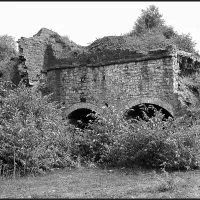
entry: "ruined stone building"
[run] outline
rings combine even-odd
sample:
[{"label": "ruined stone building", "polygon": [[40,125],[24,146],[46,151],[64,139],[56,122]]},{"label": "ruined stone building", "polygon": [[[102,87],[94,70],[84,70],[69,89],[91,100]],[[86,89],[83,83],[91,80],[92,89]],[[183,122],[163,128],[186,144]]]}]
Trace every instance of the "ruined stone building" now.
[{"label": "ruined stone building", "polygon": [[[105,37],[85,47],[80,46],[50,30],[43,28],[37,34],[30,38],[26,38],[22,37],[18,42],[19,45],[20,55],[26,59],[25,64],[27,67],[30,84],[39,83],[45,84],[45,92],[53,93],[53,98],[64,106],[63,115],[72,121],[80,119],[85,119],[87,114],[91,112],[96,112],[100,114],[110,106],[114,106],[119,113],[134,116],[134,112],[128,111],[132,108],[138,109],[139,104],[153,105],[157,108],[161,108],[163,113],[167,116],[178,116],[185,112],[185,107],[181,102],[181,77],[186,74],[189,76],[198,72],[200,64],[200,60],[188,53],[178,51],[173,45],[165,49],[159,49],[146,52],[141,52],[131,48],[125,38],[118,36]],[[191,94],[198,100],[198,94],[191,90]],[[110,42],[115,41],[115,43]]]}]

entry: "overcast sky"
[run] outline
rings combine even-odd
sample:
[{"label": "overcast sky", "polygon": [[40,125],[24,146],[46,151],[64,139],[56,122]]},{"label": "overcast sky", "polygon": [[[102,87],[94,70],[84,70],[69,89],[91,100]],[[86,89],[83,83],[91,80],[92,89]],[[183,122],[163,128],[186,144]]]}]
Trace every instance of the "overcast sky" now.
[{"label": "overcast sky", "polygon": [[116,35],[120,35],[129,32],[132,28],[136,20],[140,15],[142,9],[146,9],[148,6],[153,4],[158,7],[167,25],[172,25],[178,33],[190,33],[192,37],[197,44],[196,49],[200,51],[200,2],[175,2],[171,1],[167,2],[155,2],[151,1],[145,2],[121,2],[77,2],[57,2],[0,2],[0,9],[1,7],[0,17],[1,21],[0,26],[0,35],[7,34],[13,36],[17,40],[21,37],[31,37],[39,31],[43,27],[51,29],[61,35],[67,35],[73,41],[78,44],[85,46],[97,39],[105,36]]}]

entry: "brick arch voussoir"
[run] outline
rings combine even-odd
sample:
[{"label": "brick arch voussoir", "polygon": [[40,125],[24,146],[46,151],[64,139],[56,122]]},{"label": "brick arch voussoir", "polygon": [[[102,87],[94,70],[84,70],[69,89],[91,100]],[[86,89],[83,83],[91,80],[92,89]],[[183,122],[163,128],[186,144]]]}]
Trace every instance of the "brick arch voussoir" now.
[{"label": "brick arch voussoir", "polygon": [[89,103],[78,103],[74,104],[64,111],[65,118],[66,117],[70,116],[69,115],[69,114],[78,109],[89,109],[96,112],[96,113],[101,114],[103,113],[103,110],[97,106],[93,104]]},{"label": "brick arch voussoir", "polygon": [[125,112],[132,107],[140,104],[147,103],[154,104],[159,106],[163,108],[169,112],[173,117],[174,115],[174,109],[172,105],[167,102],[162,100],[158,98],[141,98],[137,99],[129,101],[125,107],[124,113]]}]

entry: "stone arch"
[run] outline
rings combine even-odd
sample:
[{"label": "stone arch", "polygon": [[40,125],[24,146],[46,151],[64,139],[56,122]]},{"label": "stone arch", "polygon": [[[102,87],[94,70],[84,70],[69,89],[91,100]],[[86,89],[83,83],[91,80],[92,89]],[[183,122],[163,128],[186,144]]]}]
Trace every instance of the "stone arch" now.
[{"label": "stone arch", "polygon": [[95,117],[89,114],[96,113],[100,114],[102,113],[101,109],[96,106],[96,105],[88,103],[77,103],[73,105],[65,111],[65,119],[68,120],[69,123],[74,125],[82,129],[86,128],[88,124],[89,123],[94,120],[95,120]]},{"label": "stone arch", "polygon": [[146,97],[137,99],[133,100],[130,100],[125,107],[125,111],[133,107],[134,106],[145,103],[154,104],[159,106],[163,108],[169,112],[173,117],[174,115],[174,108],[169,103],[158,98],[157,98]]},{"label": "stone arch", "polygon": [[102,109],[101,109],[97,106],[93,104],[89,103],[78,103],[74,104],[68,108],[65,112],[65,114],[66,118],[69,114],[75,110],[83,108],[89,109],[96,112],[100,114],[102,113]]},{"label": "stone arch", "polygon": [[102,109],[101,109],[97,106],[93,104],[89,103],[77,103],[75,104],[74,104],[67,109],[66,108],[65,115],[66,117],[72,112],[78,109],[83,109],[81,108],[85,109],[89,109],[96,112],[97,113],[101,114],[103,113]]}]

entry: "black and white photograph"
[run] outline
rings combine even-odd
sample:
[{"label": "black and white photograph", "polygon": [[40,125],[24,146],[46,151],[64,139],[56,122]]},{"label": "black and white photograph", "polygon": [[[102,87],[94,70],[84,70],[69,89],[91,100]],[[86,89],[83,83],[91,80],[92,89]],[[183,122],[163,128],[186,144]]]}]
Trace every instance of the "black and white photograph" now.
[{"label": "black and white photograph", "polygon": [[46,199],[55,198],[106,199],[169,198],[200,198],[200,2],[196,1],[0,1],[0,26],[0,198],[23,198]]}]

